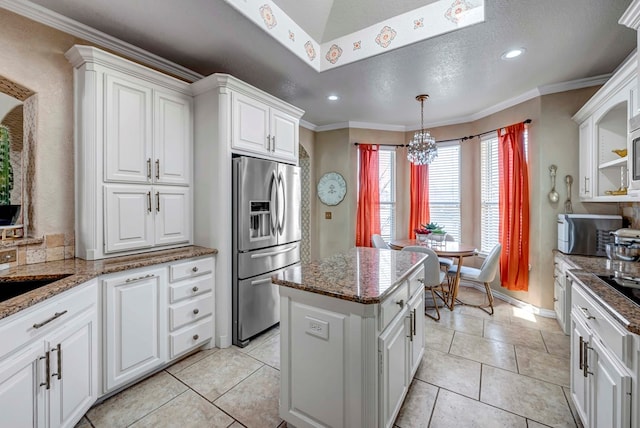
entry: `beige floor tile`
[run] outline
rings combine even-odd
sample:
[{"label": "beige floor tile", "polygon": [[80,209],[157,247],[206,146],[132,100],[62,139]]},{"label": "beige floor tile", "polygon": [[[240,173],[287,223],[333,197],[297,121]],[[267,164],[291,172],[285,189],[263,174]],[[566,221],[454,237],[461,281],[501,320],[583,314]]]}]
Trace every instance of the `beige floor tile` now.
[{"label": "beige floor tile", "polygon": [[544,331],[542,331],[542,336],[548,352],[551,354],[556,355],[563,357],[570,358],[570,344],[571,346],[570,336],[563,333],[555,333]]},{"label": "beige floor tile", "polygon": [[441,318],[438,325],[441,327],[466,333],[478,336],[482,336],[483,332],[483,324],[478,322],[478,318],[455,312],[451,312],[447,309],[443,309],[441,312]]},{"label": "beige floor tile", "polygon": [[543,351],[546,351],[540,330],[492,321],[486,321],[484,325],[484,337],[490,339],[499,341],[515,345],[525,346]]},{"label": "beige floor tile", "polygon": [[278,324],[277,326],[273,327],[260,335],[251,340],[248,345],[243,348],[238,347],[234,345],[231,347],[239,351],[247,354],[251,352],[259,346],[266,342],[273,337],[280,334],[280,328]]},{"label": "beige floor tile", "polygon": [[270,428],[277,427],[282,421],[279,417],[279,398],[280,376],[279,371],[268,366],[264,366],[215,401],[216,405],[248,428]]},{"label": "beige floor tile", "polygon": [[570,388],[564,387],[562,388],[563,392],[567,401],[569,405],[570,410],[573,416],[573,418],[576,423],[577,427],[582,428],[583,428],[583,425],[581,420],[577,413],[575,406],[571,397],[571,393]]},{"label": "beige floor tile", "polygon": [[466,316],[470,316],[487,320],[494,320],[504,322],[510,322],[513,306],[498,299],[494,298],[494,314],[491,315],[481,309],[469,306],[457,306],[456,309],[460,308],[460,313]]},{"label": "beige floor tile", "polygon": [[430,425],[431,428],[469,427],[480,428],[494,428],[498,427],[521,428],[526,428],[526,422],[525,418],[507,412],[472,399],[467,398],[449,391],[441,389],[439,392]]},{"label": "beige floor tile", "polygon": [[416,373],[416,378],[425,382],[447,389],[474,399],[479,400],[481,363],[473,361],[453,355],[432,350],[425,349],[422,361]]},{"label": "beige floor tile", "polygon": [[271,337],[268,341],[264,342],[251,351],[249,355],[258,360],[266,364],[279,370],[280,368],[280,335],[278,334]]},{"label": "beige floor tile", "polygon": [[414,378],[394,425],[401,428],[427,428],[430,420],[438,391],[439,388],[416,379]]},{"label": "beige floor tile", "polygon": [[550,332],[563,334],[561,327],[558,323],[557,319],[553,318],[542,317],[538,315],[536,315],[525,309],[514,307],[511,316],[511,324]]},{"label": "beige floor tile", "polygon": [[240,352],[233,348],[226,348],[218,351],[175,374],[176,377],[207,399],[213,401],[257,370],[262,366],[262,363]]},{"label": "beige floor tile", "polygon": [[537,422],[529,419],[527,419],[527,427],[530,428],[548,428],[549,426]]},{"label": "beige floor tile", "polygon": [[86,417],[83,417],[75,426],[75,428],[92,428],[91,424],[90,423]]},{"label": "beige floor tile", "polygon": [[564,386],[569,386],[570,378],[570,359],[552,355],[546,352],[534,350],[526,347],[516,346],[516,356],[518,367],[518,371],[520,374]]},{"label": "beige floor tile", "polygon": [[87,417],[95,428],[109,428],[126,427],[169,401],[180,394],[187,390],[186,386],[167,373],[163,371],[135,385],[108,399],[103,403],[89,410]]},{"label": "beige floor tile", "polygon": [[450,353],[471,360],[512,371],[517,371],[514,346],[510,344],[462,333],[456,332],[453,341],[451,348]]},{"label": "beige floor tile", "polygon": [[218,428],[225,428],[232,424],[234,420],[215,406],[191,390],[188,390],[143,418],[131,426],[133,428],[172,428],[177,426],[179,421],[180,428],[197,428],[201,427]]},{"label": "beige floor tile", "polygon": [[576,426],[563,392],[560,386],[489,366],[483,366],[480,401],[551,426]]},{"label": "beige floor tile", "polygon": [[437,350],[445,353],[449,351],[455,331],[450,329],[444,328],[434,324],[427,324],[424,329],[425,343],[425,349]]},{"label": "beige floor tile", "polygon": [[175,363],[167,368],[166,371],[172,374],[178,373],[180,371],[199,361],[204,358],[218,351],[218,347],[206,350],[201,350]]},{"label": "beige floor tile", "polygon": [[244,426],[237,421],[233,421],[235,422],[233,424],[228,427],[230,428],[244,428]]}]

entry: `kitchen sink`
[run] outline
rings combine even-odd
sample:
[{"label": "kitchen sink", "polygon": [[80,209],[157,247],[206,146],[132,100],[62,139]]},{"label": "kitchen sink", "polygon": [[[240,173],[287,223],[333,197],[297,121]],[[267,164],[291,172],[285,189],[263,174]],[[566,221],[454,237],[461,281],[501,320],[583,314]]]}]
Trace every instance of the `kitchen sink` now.
[{"label": "kitchen sink", "polygon": [[51,283],[70,276],[72,274],[62,274],[58,275],[47,275],[40,277],[31,277],[27,280],[22,280],[18,278],[14,279],[10,278],[0,278],[0,302],[4,301],[42,287]]}]

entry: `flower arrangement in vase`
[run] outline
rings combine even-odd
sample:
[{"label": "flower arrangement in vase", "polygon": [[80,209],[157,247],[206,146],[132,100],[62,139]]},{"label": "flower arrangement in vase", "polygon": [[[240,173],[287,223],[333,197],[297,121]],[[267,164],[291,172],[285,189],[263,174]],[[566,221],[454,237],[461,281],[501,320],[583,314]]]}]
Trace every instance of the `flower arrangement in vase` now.
[{"label": "flower arrangement in vase", "polygon": [[429,223],[425,225],[421,225],[429,232],[426,236],[426,240],[427,239],[434,242],[443,242],[446,240],[447,232],[441,226],[436,223]]}]

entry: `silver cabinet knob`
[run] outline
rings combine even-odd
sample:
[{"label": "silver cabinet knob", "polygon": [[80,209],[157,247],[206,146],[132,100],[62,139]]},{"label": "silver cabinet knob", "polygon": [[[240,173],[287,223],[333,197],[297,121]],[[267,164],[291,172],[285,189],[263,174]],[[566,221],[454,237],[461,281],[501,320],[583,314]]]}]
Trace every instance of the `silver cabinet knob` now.
[{"label": "silver cabinet knob", "polygon": [[195,265],[192,269],[192,270],[194,273],[198,272],[198,267],[196,266]]},{"label": "silver cabinet knob", "polygon": [[196,286],[194,286],[192,289],[193,292],[196,292],[200,289]]},{"label": "silver cabinet knob", "polygon": [[193,340],[198,340],[199,339],[199,335],[197,334],[193,336]]},{"label": "silver cabinet knob", "polygon": [[199,308],[198,310],[197,308],[193,310],[194,315],[195,314],[198,314],[199,312]]},{"label": "silver cabinet knob", "polygon": [[399,305],[402,308],[404,305],[404,301],[405,300],[401,299],[395,302],[395,303]]}]

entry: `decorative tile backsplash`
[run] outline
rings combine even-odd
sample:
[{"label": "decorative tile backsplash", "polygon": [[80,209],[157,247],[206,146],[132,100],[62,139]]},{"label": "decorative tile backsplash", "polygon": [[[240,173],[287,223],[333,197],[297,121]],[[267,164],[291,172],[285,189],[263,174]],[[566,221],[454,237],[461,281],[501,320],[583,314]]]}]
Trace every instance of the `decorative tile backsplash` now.
[{"label": "decorative tile backsplash", "polygon": [[67,236],[64,234],[51,234],[39,239],[29,238],[23,241],[3,241],[2,249],[16,249],[17,253],[16,262],[9,263],[12,266],[33,264],[75,258],[75,253],[74,238],[73,234]]}]

